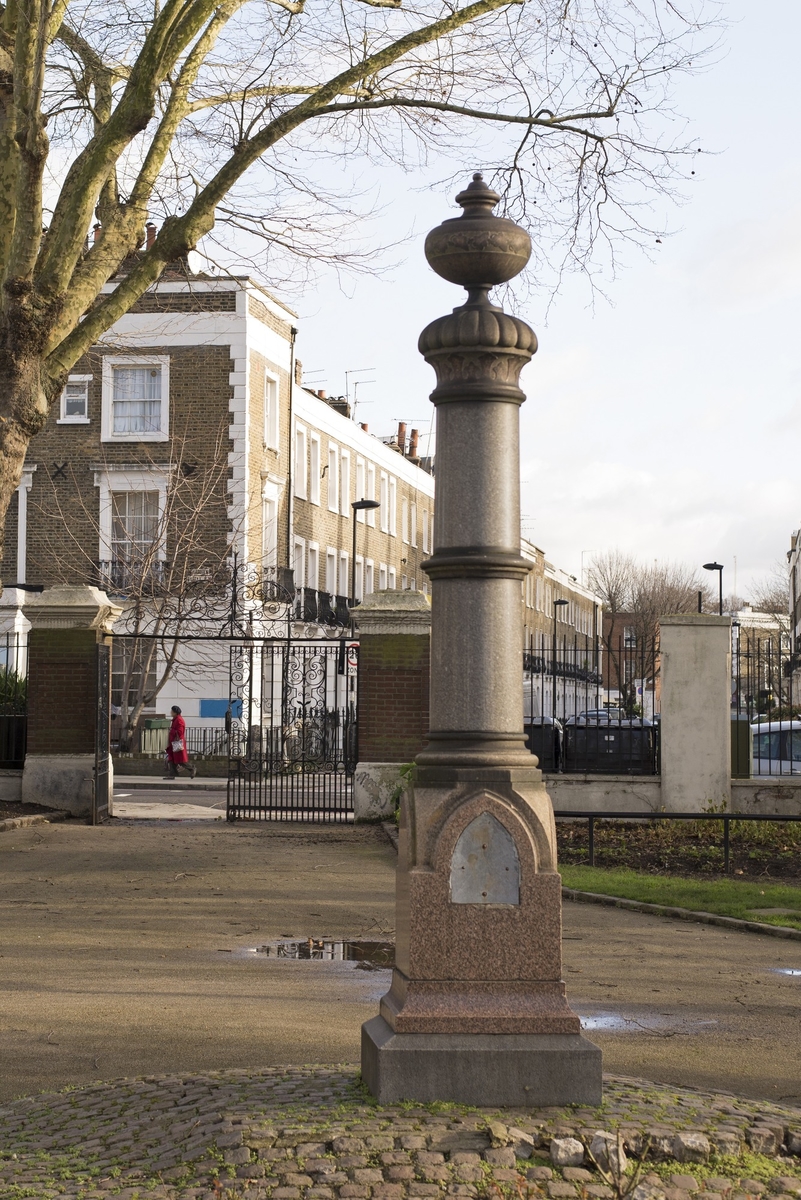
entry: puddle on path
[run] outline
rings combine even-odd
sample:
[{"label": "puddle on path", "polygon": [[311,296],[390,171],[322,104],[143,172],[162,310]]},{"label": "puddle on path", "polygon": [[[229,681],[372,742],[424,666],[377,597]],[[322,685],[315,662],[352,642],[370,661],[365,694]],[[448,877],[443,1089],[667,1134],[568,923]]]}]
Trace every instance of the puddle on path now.
[{"label": "puddle on path", "polygon": [[583,1032],[646,1033],[656,1036],[667,1037],[710,1030],[719,1024],[716,1020],[687,1018],[668,1013],[652,1013],[648,1012],[632,1014],[605,1010],[587,1014],[579,1013]]},{"label": "puddle on path", "polygon": [[390,970],[394,964],[394,942],[363,939],[324,938],[282,939],[263,944],[257,947],[250,947],[238,953],[258,959],[302,960],[335,963],[351,963],[355,969],[368,970]]},{"label": "puddle on path", "polygon": [[777,967],[773,968],[769,968],[770,972],[793,977],[801,977],[801,968]]}]

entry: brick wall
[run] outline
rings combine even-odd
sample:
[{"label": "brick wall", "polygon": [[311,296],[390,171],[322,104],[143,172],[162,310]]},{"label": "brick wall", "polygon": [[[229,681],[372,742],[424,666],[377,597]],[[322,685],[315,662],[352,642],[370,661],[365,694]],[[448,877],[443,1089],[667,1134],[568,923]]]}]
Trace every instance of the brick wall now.
[{"label": "brick wall", "polygon": [[27,750],[28,754],[94,754],[97,705],[97,639],[94,631],[78,630],[34,630],[29,635],[28,715]]},{"label": "brick wall", "polygon": [[359,692],[359,760],[363,762],[410,762],[424,746],[429,722],[429,671],[430,643],[428,635],[362,635],[359,656],[358,680]]}]

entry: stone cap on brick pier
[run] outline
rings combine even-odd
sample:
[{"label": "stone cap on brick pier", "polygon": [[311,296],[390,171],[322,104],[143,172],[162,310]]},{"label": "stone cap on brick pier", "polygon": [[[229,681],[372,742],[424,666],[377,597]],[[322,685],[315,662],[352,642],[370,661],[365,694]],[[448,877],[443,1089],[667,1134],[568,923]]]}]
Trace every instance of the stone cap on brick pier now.
[{"label": "stone cap on brick pier", "polygon": [[423,592],[407,590],[383,590],[371,594],[360,604],[352,610],[360,636],[396,635],[429,636],[431,623],[431,607],[429,598]]},{"label": "stone cap on brick pier", "polygon": [[102,589],[87,585],[60,585],[45,589],[41,594],[29,594],[23,607],[23,613],[33,629],[56,629],[97,630],[103,633],[110,633],[115,622],[123,611],[121,606],[113,602]]}]

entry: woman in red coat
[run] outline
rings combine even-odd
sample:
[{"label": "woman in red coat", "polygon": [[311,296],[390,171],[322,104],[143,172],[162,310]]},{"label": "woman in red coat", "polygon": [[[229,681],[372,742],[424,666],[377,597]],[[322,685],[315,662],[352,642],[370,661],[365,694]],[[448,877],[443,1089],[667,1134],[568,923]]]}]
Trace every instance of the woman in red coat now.
[{"label": "woman in red coat", "polygon": [[168,762],[168,779],[175,779],[178,773],[178,769],[182,767],[187,770],[191,778],[195,778],[196,768],[189,764],[186,746],[186,725],[181,713],[181,708],[177,706],[171,706],[172,720],[168,734],[168,741],[166,754]]}]

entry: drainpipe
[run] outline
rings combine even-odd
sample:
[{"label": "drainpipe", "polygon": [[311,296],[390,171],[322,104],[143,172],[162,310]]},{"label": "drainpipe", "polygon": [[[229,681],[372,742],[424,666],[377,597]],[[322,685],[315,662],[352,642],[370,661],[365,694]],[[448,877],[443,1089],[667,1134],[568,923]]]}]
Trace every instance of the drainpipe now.
[{"label": "drainpipe", "polygon": [[288,492],[287,501],[286,546],[286,565],[289,571],[294,569],[292,538],[294,514],[293,483],[294,451],[294,406],[293,402],[295,365],[295,346],[298,329],[293,326],[290,331],[290,367],[289,390],[289,411],[287,481]]}]

